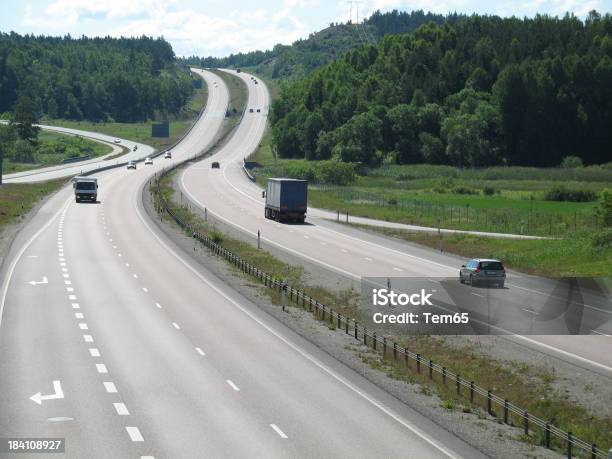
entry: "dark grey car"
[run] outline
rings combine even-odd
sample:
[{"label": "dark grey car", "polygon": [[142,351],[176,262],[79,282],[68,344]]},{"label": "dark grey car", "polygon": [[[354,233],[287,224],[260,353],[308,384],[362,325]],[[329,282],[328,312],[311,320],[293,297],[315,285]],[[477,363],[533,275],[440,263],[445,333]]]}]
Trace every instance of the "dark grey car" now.
[{"label": "dark grey car", "polygon": [[503,288],[505,283],[506,275],[505,269],[501,261],[493,259],[472,259],[462,266],[459,272],[459,279],[461,283],[467,283],[471,285],[479,284],[491,284]]}]

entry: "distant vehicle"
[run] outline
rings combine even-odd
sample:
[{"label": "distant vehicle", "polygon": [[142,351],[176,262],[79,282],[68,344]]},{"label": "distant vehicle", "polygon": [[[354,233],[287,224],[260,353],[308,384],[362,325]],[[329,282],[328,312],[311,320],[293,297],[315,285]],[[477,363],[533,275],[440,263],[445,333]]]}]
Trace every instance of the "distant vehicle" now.
[{"label": "distant vehicle", "polygon": [[135,161],[129,161],[127,165],[127,170],[132,169],[136,170],[137,166]]},{"label": "distant vehicle", "polygon": [[170,159],[172,158],[172,154],[171,151],[166,151],[164,157],[166,159]]},{"label": "distant vehicle", "polygon": [[115,138],[114,141],[115,144],[120,144],[121,142],[121,140],[117,138]]},{"label": "distant vehicle", "polygon": [[262,111],[258,108],[256,111],[257,111],[258,113]]},{"label": "distant vehicle", "polygon": [[501,261],[494,259],[480,259],[476,258],[469,261],[460,268],[459,275],[459,279],[461,283],[467,283],[471,285],[476,285],[477,283],[497,285],[499,288],[503,288],[505,283],[506,275],[505,269]]},{"label": "distant vehicle", "polygon": [[254,111],[253,107],[252,109],[251,107],[249,110],[250,113],[253,113]]},{"label": "distant vehicle", "polygon": [[265,198],[265,217],[279,222],[286,221],[293,221],[302,223],[305,221],[307,208],[307,194],[308,182],[304,180],[300,180],[284,178],[271,178],[268,182],[266,191],[262,193]]},{"label": "distant vehicle", "polygon": [[144,162],[145,165],[153,165],[153,160],[151,159],[153,158],[147,157]]},{"label": "distant vehicle", "polygon": [[253,80],[255,84],[258,84],[258,81],[257,80]]},{"label": "distant vehicle", "polygon": [[133,146],[133,151],[136,151],[138,148],[138,146],[136,145]]},{"label": "distant vehicle", "polygon": [[220,166],[219,162],[215,162],[217,161],[213,162],[212,161],[211,168],[218,168],[216,169],[220,168]]},{"label": "distant vehicle", "polygon": [[73,178],[73,186],[75,197],[77,203],[83,200],[87,200],[95,202],[97,201],[97,193],[98,187],[97,178],[93,177],[78,176]]},{"label": "distant vehicle", "polygon": [[237,73],[241,73],[241,69],[239,68],[237,69],[236,70]]}]

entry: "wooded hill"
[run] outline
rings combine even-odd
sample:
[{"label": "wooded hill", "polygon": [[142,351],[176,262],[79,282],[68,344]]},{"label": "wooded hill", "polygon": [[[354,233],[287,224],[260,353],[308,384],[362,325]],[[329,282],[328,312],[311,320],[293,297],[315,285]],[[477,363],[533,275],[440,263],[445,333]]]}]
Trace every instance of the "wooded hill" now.
[{"label": "wooded hill", "polygon": [[163,40],[146,37],[134,38],[91,38],[51,37],[0,33],[0,113],[11,111],[20,97],[31,100],[37,112],[56,118],[97,121],[111,119],[117,121],[143,121],[153,117],[156,111],[167,113],[178,113],[193,91],[190,75],[176,65],[174,53],[169,43]]},{"label": "wooded hill", "polygon": [[501,164],[541,166],[557,166],[565,156],[577,155],[587,164],[612,161],[612,16],[592,12],[584,22],[573,16],[558,18],[538,16],[532,19],[504,18],[477,15],[452,23],[424,25],[413,33],[387,36],[376,45],[364,45],[350,51],[342,58],[283,88],[279,99],[274,102],[271,116],[274,142],[281,157],[316,159],[338,158],[344,161],[370,164],[423,162],[461,166],[483,166]]},{"label": "wooded hill", "polygon": [[296,41],[291,45],[277,45],[271,50],[235,54],[222,58],[209,57],[205,58],[194,56],[182,60],[185,64],[219,68],[230,67],[234,68],[247,67],[255,67],[258,74],[275,79],[284,79],[304,77],[316,69],[341,57],[349,50],[362,45],[379,41],[386,34],[414,31],[421,25],[432,22],[440,24],[446,21],[455,22],[466,17],[456,14],[445,16],[421,11],[403,12],[394,11],[387,13],[377,12],[361,24],[344,23],[333,23],[327,28],[312,34],[306,39]]}]

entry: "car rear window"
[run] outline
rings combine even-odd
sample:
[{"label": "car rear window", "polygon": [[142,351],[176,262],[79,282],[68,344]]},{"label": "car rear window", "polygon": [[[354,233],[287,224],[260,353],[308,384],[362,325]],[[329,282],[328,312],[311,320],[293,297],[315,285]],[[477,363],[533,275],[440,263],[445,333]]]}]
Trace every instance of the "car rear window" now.
[{"label": "car rear window", "polygon": [[502,270],[504,269],[502,263],[498,261],[484,261],[480,262],[480,268],[484,270]]}]

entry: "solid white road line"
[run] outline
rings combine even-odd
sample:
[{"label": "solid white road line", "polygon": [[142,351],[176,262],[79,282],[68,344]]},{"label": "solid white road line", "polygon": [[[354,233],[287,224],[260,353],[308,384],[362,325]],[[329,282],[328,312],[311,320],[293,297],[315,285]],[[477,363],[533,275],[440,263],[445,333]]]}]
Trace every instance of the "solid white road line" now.
[{"label": "solid white road line", "polygon": [[127,408],[124,403],[113,403],[113,405],[118,415],[123,416],[129,415],[129,412]]},{"label": "solid white road line", "polygon": [[108,392],[106,393],[116,393],[118,392],[114,383],[112,382],[108,382],[108,381],[103,383],[106,391]]},{"label": "solid white road line", "polygon": [[286,439],[289,437],[275,424],[270,424],[270,426],[281,438]]},{"label": "solid white road line", "polygon": [[201,348],[197,347],[195,347],[195,349],[201,356],[205,356],[205,354],[202,350]]},{"label": "solid white road line", "polygon": [[108,371],[105,365],[106,364],[96,364],[96,368],[99,374],[104,374],[108,373]]},{"label": "solid white road line", "polygon": [[100,357],[100,353],[98,349],[96,348],[89,348],[89,352],[91,357]]},{"label": "solid white road line", "polygon": [[68,295],[69,300],[77,300],[77,299],[76,295]]},{"label": "solid white road line", "polygon": [[144,439],[138,428],[139,427],[127,426],[126,425],[126,430],[130,438],[133,442],[142,442],[145,440]]},{"label": "solid white road line", "polygon": [[230,380],[226,380],[227,384],[235,391],[240,391],[240,390],[236,385],[235,383],[234,383]]}]

